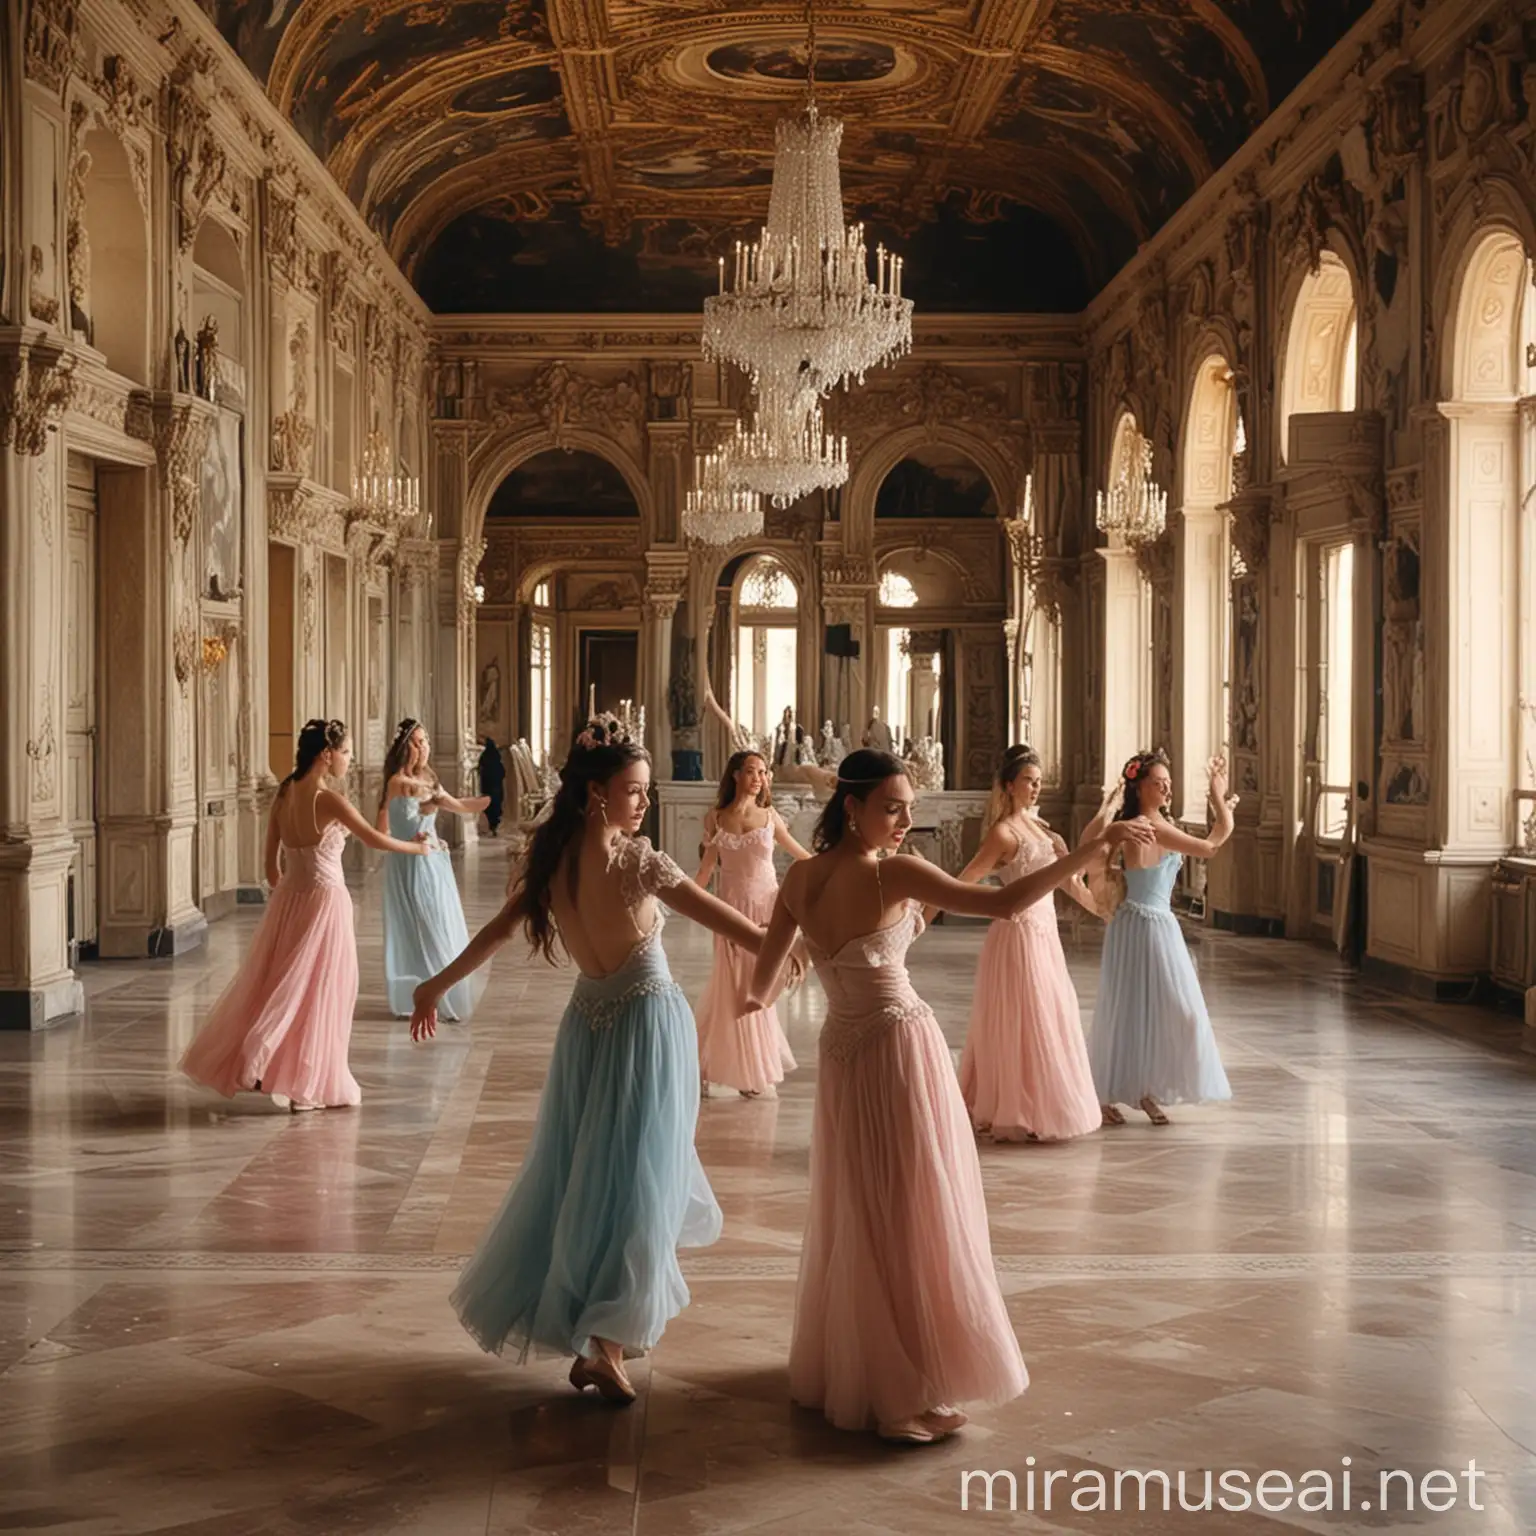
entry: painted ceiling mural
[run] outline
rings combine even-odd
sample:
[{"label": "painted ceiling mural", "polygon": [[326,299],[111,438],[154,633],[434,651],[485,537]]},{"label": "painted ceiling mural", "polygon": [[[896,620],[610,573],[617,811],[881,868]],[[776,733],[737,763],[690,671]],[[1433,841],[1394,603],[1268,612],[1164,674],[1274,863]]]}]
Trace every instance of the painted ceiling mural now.
[{"label": "painted ceiling mural", "polygon": [[[444,312],[695,310],[715,283],[715,259],[765,216],[776,119],[802,100],[806,70],[804,7],[720,0],[200,0],[223,34],[344,187],[434,308]],[[1078,309],[1243,141],[1368,8],[1368,0],[848,0],[818,5],[817,94],[844,121],[843,176],[847,209],[907,256],[905,288],[925,311]]]}]

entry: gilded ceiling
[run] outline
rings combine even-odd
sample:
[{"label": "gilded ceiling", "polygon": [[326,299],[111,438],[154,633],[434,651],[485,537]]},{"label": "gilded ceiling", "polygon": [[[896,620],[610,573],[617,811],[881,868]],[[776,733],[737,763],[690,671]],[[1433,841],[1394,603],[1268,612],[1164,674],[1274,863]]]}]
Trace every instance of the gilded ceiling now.
[{"label": "gilded ceiling", "polygon": [[[344,187],[434,308],[444,312],[694,310],[714,285],[714,258],[765,215],[775,120],[804,96],[804,7],[696,0],[201,0],[223,33]],[[925,310],[1055,310],[1079,308],[1210,174],[1368,8],[1368,0],[848,0],[817,6],[819,98],[846,121],[842,172],[847,206],[907,257],[905,288]]]}]

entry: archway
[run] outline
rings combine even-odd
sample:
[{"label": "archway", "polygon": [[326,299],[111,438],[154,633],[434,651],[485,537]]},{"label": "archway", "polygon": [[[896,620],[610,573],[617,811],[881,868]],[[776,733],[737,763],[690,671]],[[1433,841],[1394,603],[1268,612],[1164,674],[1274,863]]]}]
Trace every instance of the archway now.
[{"label": "archway", "polygon": [[1290,422],[1296,414],[1354,411],[1357,407],[1357,355],[1358,321],[1353,282],[1348,268],[1335,252],[1324,249],[1317,270],[1304,276],[1291,311],[1283,369],[1278,434],[1281,462],[1290,462]]},{"label": "archway", "polygon": [[1175,722],[1178,736],[1175,754],[1176,814],[1182,819],[1203,821],[1206,796],[1205,763],[1227,742],[1230,713],[1231,603],[1231,548],[1224,506],[1233,492],[1233,466],[1241,425],[1231,369],[1220,352],[1212,352],[1197,366],[1187,416],[1182,460],[1181,511],[1177,580],[1179,598],[1174,611],[1177,664]]},{"label": "archway", "polygon": [[149,279],[146,221],[134,183],[127,151],[114,134],[100,129],[85,134],[72,172],[70,276],[71,308],[78,308],[92,344],[105,355],[107,366],[133,383],[149,384]]},{"label": "archway", "polygon": [[[1103,711],[1104,765],[1109,774],[1131,754],[1151,746],[1153,715],[1153,609],[1151,585],[1141,569],[1136,550],[1119,532],[1111,532],[1099,553],[1105,562]],[[1106,472],[1110,498],[1140,495],[1150,459],[1149,446],[1131,412],[1122,412],[1115,425]]]},{"label": "archway", "polygon": [[1531,764],[1536,741],[1528,703],[1536,687],[1536,579],[1528,514],[1536,487],[1536,369],[1531,366],[1536,335],[1530,254],[1517,234],[1497,227],[1476,238],[1465,261],[1454,311],[1450,372],[1451,398],[1440,406],[1447,419],[1448,599],[1447,756],[1442,834],[1445,848],[1498,854],[1526,844],[1524,824],[1536,800]]},{"label": "archway", "polygon": [[512,467],[487,496],[484,526],[485,547],[477,577],[480,599],[476,612],[474,694],[477,736],[505,743],[525,739],[534,762],[562,759],[572,730],[591,705],[603,711],[636,704],[641,695],[640,638],[643,575],[637,526],[642,513],[626,476],[608,458],[583,449],[549,449],[530,454]]},{"label": "archway", "polygon": [[[911,444],[886,473],[874,496],[874,545],[878,573],[869,716],[875,740],[889,733],[896,751],[928,750],[929,742],[941,745],[947,786],[973,788],[988,785],[1008,734],[1008,662],[1002,622],[1008,615],[1008,571],[996,482],[985,466],[955,444],[940,442]],[[878,708],[882,724],[872,726]]]}]

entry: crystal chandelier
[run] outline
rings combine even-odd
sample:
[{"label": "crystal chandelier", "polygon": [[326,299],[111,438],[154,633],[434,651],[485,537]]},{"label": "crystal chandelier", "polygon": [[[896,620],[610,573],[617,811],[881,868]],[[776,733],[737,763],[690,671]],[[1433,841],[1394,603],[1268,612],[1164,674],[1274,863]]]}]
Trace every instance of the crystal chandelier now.
[{"label": "crystal chandelier", "polygon": [[838,119],[820,117],[814,97],[815,49],[814,11],[808,4],[807,104],[799,117],[778,122],[768,220],[756,243],[737,243],[729,288],[724,257],[719,262],[719,294],[704,301],[703,348],[706,358],[734,363],[758,381],[765,375],[802,381],[818,396],[851,379],[861,383],[868,368],[899,358],[911,349],[913,304],[901,295],[902,259],[876,248],[876,281],[871,282],[863,226],[845,224],[838,157],[843,125]]},{"label": "crystal chandelier", "polygon": [[386,527],[397,520],[404,521],[416,518],[420,512],[420,487],[417,478],[391,472],[391,451],[383,434],[376,430],[369,434],[362,454],[360,473],[353,473],[350,510],[354,519],[371,522]]},{"label": "crystal chandelier", "polygon": [[1099,530],[1108,534],[1118,534],[1132,547],[1150,544],[1161,536],[1166,526],[1167,494],[1151,478],[1153,450],[1150,440],[1137,435],[1107,494],[1102,490],[1097,493],[1096,523]]},{"label": "crystal chandelier", "polygon": [[694,485],[686,492],[681,521],[684,537],[695,542],[722,546],[760,534],[764,525],[762,500],[756,491],[735,486],[730,481],[727,464],[728,448],[695,456]]},{"label": "crystal chandelier", "polygon": [[779,390],[768,376],[761,378],[750,425],[740,422],[725,451],[725,473],[730,484],[769,499],[777,507],[783,507],[816,490],[839,487],[849,479],[848,438],[826,434],[820,404],[803,392]]}]

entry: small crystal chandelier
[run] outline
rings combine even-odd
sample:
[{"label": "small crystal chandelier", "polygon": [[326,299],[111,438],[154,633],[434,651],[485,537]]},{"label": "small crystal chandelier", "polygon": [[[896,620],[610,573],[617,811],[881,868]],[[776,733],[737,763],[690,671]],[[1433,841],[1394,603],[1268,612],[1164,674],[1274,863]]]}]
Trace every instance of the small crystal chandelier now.
[{"label": "small crystal chandelier", "polygon": [[375,430],[369,434],[362,454],[360,472],[352,475],[350,512],[355,520],[371,522],[386,527],[397,520],[403,522],[418,517],[420,510],[420,486],[417,478],[391,472],[391,452],[387,441],[381,432]]},{"label": "small crystal chandelier", "polygon": [[896,360],[911,349],[913,302],[901,296],[902,259],[877,248],[875,281],[871,283],[863,226],[845,224],[838,155],[844,125],[839,120],[820,117],[814,95],[816,51],[813,0],[808,5],[807,104],[799,118],[779,120],[768,219],[756,243],[737,242],[729,289],[724,256],[719,261],[719,294],[704,301],[703,348],[706,358],[734,363],[758,382],[763,375],[802,379],[818,396],[851,379],[861,383],[868,368]]},{"label": "small crystal chandelier", "polygon": [[1097,493],[1096,525],[1105,534],[1118,534],[1132,547],[1154,543],[1166,528],[1167,494],[1152,479],[1153,448],[1150,440],[1137,435],[1107,494],[1102,490]]},{"label": "small crystal chandelier", "polygon": [[797,390],[783,391],[775,388],[770,377],[761,378],[750,425],[738,422],[734,438],[727,444],[725,471],[730,484],[768,498],[775,507],[783,507],[816,490],[842,486],[849,477],[847,436],[835,437],[825,432],[821,405]]},{"label": "small crystal chandelier", "polygon": [[694,485],[686,492],[681,521],[684,537],[698,543],[723,546],[761,533],[764,523],[762,500],[756,491],[735,486],[730,481],[727,463],[729,448],[695,456]]}]

